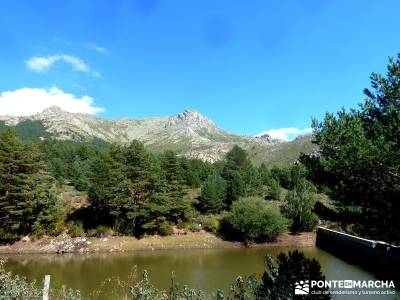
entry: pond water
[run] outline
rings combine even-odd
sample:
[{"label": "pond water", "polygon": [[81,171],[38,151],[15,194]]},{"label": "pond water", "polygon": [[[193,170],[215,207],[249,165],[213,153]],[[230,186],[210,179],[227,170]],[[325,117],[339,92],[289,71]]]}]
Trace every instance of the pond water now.
[{"label": "pond water", "polygon": [[[81,290],[86,295],[98,288],[105,279],[114,276],[118,276],[122,279],[127,279],[130,272],[136,265],[139,275],[145,269],[149,272],[151,282],[159,288],[168,289],[170,282],[171,272],[174,271],[177,281],[181,284],[185,284],[211,292],[221,289],[227,290],[237,275],[261,274],[264,270],[264,258],[267,253],[275,257],[278,253],[293,250],[295,248],[287,248],[276,247],[261,249],[257,248],[243,249],[202,249],[149,251],[122,253],[73,254],[61,255],[7,255],[6,269],[13,272],[41,282],[45,274],[51,274],[52,285],[62,283],[72,288]],[[375,279],[374,275],[354,265],[348,263],[316,247],[301,248],[307,257],[315,258],[320,262],[322,269],[328,280],[342,280],[346,279],[359,280],[368,280]],[[393,299],[394,295],[386,296],[367,296],[368,299]],[[343,295],[334,299],[365,299],[365,297],[347,296]]]}]

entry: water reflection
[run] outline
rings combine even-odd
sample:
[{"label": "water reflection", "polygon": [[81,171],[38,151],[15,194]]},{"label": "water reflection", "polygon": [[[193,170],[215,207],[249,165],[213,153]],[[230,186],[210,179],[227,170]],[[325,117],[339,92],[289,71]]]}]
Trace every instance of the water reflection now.
[{"label": "water reflection", "polygon": [[[264,269],[264,258],[267,253],[275,256],[281,252],[286,252],[295,248],[283,248],[253,249],[204,249],[149,251],[124,253],[71,254],[61,255],[9,255],[6,268],[15,273],[40,282],[46,273],[52,275],[52,284],[58,284],[63,283],[74,289],[78,289],[87,294],[96,289],[107,277],[118,276],[123,279],[127,279],[129,274],[136,265],[140,274],[145,269],[149,271],[151,280],[157,287],[165,289],[169,287],[171,272],[174,271],[178,282],[211,292],[222,288],[227,290],[237,275],[261,274]],[[347,263],[316,247],[301,248],[307,257],[316,258],[322,266],[322,270],[328,279],[337,280],[344,279],[363,280],[374,279],[373,275],[356,266]],[[341,295],[340,299],[347,299]],[[353,299],[357,297],[349,296]]]}]

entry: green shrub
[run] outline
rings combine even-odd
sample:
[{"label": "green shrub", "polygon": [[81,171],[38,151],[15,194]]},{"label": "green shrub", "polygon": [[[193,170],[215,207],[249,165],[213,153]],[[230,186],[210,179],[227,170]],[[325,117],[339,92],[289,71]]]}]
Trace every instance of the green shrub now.
[{"label": "green shrub", "polygon": [[193,232],[198,232],[202,229],[201,225],[197,222],[193,222],[189,224],[188,229]]},{"label": "green shrub", "polygon": [[87,231],[87,236],[92,237],[103,237],[113,235],[113,230],[109,227],[105,225],[100,225],[93,229]]},{"label": "green shrub", "polygon": [[264,241],[274,241],[278,235],[287,230],[287,221],[281,214],[278,208],[257,197],[249,197],[247,198],[243,198],[233,203],[231,209],[223,218],[221,224],[221,232],[229,238],[236,240],[251,241],[261,242]]},{"label": "green shrub", "polygon": [[14,276],[10,273],[6,272],[4,269],[4,261],[0,261],[0,299],[39,299],[41,295],[41,291],[36,287],[35,282],[27,282],[22,278],[18,276]]},{"label": "green shrub", "polygon": [[201,228],[209,232],[211,232],[215,233],[219,230],[220,224],[220,216],[218,215],[201,215],[196,219],[199,224],[201,224]]},{"label": "green shrub", "polygon": [[85,232],[83,226],[81,222],[76,222],[78,223],[72,223],[74,224],[70,225],[68,232],[70,236],[74,238],[75,237],[80,237],[84,236]]},{"label": "green shrub", "polygon": [[173,233],[173,229],[171,223],[167,222],[163,222],[159,227],[158,231],[160,235],[165,236],[174,234]]},{"label": "green shrub", "polygon": [[270,182],[269,180],[268,190],[266,196],[267,200],[268,199],[280,200],[282,189],[279,184],[278,181],[273,178],[271,178]]},{"label": "green shrub", "polygon": [[[322,274],[320,264],[314,259],[307,259],[303,253],[296,250],[287,254],[281,252],[275,261],[269,256],[265,257],[266,267],[263,276],[251,275],[246,278],[238,276],[231,286],[226,296],[222,289],[211,295],[207,295],[201,290],[194,289],[186,285],[180,285],[173,274],[169,290],[160,290],[151,283],[148,272],[144,271],[141,279],[137,277],[136,266],[129,276],[129,281],[122,280],[118,277],[107,278],[93,294],[95,299],[121,299],[144,300],[201,300],[210,299],[221,300],[236,299],[240,300],[251,299],[295,299],[295,282],[306,279],[324,281],[326,277]],[[4,261],[0,259],[0,299],[41,299],[42,291],[36,286],[34,281],[30,282],[24,278],[16,276],[4,270]],[[51,287],[49,299],[58,300],[83,300],[79,292],[60,286],[59,290]],[[319,292],[318,296],[311,299],[330,299],[331,297],[326,288],[319,288],[314,289]]]},{"label": "green shrub", "polygon": [[180,222],[177,224],[177,228],[181,230],[186,229],[188,227],[188,223],[186,222]]},{"label": "green shrub", "polygon": [[[42,289],[38,288],[35,281],[27,281],[26,278],[15,275],[9,272],[5,271],[4,267],[5,261],[0,259],[0,299],[4,300],[9,299],[42,299]],[[79,291],[76,291],[69,289],[63,287],[62,289],[55,289],[51,288],[49,292],[50,299],[61,300],[82,300],[82,298]]]}]

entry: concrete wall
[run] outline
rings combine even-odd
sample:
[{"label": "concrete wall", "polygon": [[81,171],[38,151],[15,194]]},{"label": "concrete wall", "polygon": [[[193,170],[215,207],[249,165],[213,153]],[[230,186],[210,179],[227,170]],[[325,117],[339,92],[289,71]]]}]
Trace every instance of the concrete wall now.
[{"label": "concrete wall", "polygon": [[360,238],[355,236],[321,227],[319,227],[317,231],[316,246],[328,252],[345,260],[350,263],[358,265],[363,268],[372,272],[381,278],[395,280],[398,282],[400,281],[400,247],[396,247],[392,245],[382,242]]}]

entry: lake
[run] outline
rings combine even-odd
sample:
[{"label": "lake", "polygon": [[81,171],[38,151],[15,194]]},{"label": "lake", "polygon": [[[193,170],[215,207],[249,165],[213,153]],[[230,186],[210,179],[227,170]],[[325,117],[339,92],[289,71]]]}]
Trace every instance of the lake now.
[{"label": "lake", "polygon": [[[181,284],[185,284],[211,292],[220,289],[227,290],[237,275],[261,274],[264,269],[264,258],[267,253],[275,256],[281,252],[286,252],[295,248],[281,247],[272,248],[206,249],[146,251],[141,251],[125,253],[103,253],[52,255],[12,255],[2,256],[7,258],[6,269],[13,272],[41,282],[45,274],[50,274],[53,285],[62,283],[72,288],[81,290],[86,295],[98,288],[105,279],[114,276],[118,276],[122,279],[126,279],[134,266],[136,266],[139,274],[145,269],[149,272],[151,282],[159,288],[167,289],[170,283],[171,271],[175,272],[177,281]],[[315,258],[320,262],[322,269],[328,280],[341,280],[345,279],[360,280],[376,279],[372,274],[354,265],[348,263],[316,247],[306,247],[301,249],[307,257]],[[375,296],[368,297],[372,299],[393,299],[393,296]],[[335,299],[362,299],[357,296],[340,296]]]}]

